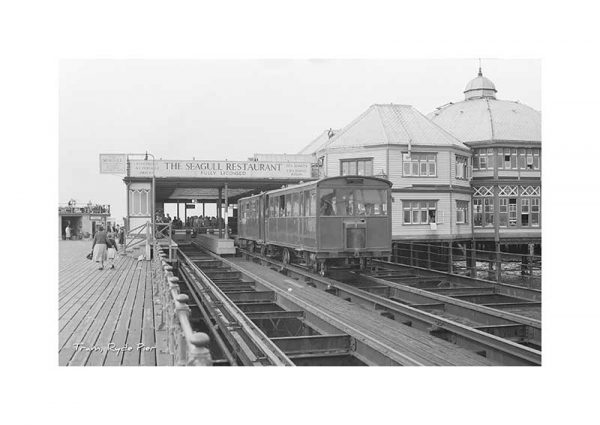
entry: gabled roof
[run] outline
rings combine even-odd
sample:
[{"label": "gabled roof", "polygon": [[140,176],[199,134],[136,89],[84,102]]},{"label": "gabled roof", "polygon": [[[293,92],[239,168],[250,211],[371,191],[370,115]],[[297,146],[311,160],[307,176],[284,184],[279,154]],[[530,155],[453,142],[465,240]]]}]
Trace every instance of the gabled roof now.
[{"label": "gabled roof", "polygon": [[390,145],[394,144],[403,145],[411,144],[413,146],[452,146],[464,149],[469,148],[453,136],[429,120],[413,107],[409,105],[387,104],[376,104],[371,106],[363,113],[334,136],[323,144],[318,150],[326,148],[331,149],[354,147],[363,147],[373,145]]},{"label": "gabled roof", "polygon": [[331,130],[335,135],[341,130],[336,130],[328,129],[330,130],[325,130],[314,140],[297,153],[300,154],[312,154],[322,149],[322,147],[330,140],[329,133]]}]

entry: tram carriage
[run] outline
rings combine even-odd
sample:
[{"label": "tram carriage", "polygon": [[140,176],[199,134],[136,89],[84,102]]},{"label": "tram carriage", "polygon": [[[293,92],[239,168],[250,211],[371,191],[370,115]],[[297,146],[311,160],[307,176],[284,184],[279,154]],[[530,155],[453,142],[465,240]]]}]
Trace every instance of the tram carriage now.
[{"label": "tram carriage", "polygon": [[349,262],[359,263],[363,269],[368,258],[387,257],[391,255],[391,182],[380,178],[363,176],[339,176],[301,184],[240,199],[238,203],[238,238],[241,246],[252,251],[260,249],[263,255],[280,256],[284,264],[300,260],[314,271],[325,275],[329,265]]}]

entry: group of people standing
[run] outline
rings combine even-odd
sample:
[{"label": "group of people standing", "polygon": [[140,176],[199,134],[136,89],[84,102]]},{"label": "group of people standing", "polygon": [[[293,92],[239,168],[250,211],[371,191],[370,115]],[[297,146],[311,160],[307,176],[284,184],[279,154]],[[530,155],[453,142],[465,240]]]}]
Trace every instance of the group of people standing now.
[{"label": "group of people standing", "polygon": [[119,249],[117,242],[124,248],[124,228],[114,227],[108,226],[106,231],[103,226],[99,226],[98,230],[94,236],[92,248],[92,260],[100,264],[99,270],[103,270],[105,261],[109,264],[111,269],[115,268],[116,255]]}]

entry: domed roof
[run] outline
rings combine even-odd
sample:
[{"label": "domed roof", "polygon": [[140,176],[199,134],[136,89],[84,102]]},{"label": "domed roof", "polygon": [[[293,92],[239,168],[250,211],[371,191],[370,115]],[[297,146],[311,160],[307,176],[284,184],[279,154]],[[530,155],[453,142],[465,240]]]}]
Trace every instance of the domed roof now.
[{"label": "domed roof", "polygon": [[481,68],[479,68],[478,76],[469,82],[465,88],[464,92],[466,101],[467,100],[475,98],[487,97],[495,99],[495,94],[497,91],[493,82],[488,78],[483,76]]},{"label": "domed roof", "polygon": [[505,142],[541,142],[541,113],[531,107],[512,101],[498,100],[495,95],[497,91],[493,82],[484,76],[479,68],[478,76],[467,84],[465,91],[465,100],[457,103],[451,103],[438,108],[427,116],[433,122],[465,143],[476,142],[492,142],[496,141]]},{"label": "domed roof", "polygon": [[429,114],[428,118],[463,142],[491,142],[495,141],[526,142],[541,142],[541,113],[531,107],[512,101],[499,100],[491,98],[479,98],[446,105]]}]

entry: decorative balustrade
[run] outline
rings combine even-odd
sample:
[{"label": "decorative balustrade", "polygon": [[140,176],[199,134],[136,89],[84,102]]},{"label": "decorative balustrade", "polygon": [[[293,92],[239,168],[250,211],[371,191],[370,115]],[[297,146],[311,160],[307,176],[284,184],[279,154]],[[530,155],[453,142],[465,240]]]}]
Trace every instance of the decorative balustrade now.
[{"label": "decorative balustrade", "polygon": [[210,338],[204,333],[194,332],[191,326],[189,318],[190,314],[190,309],[188,305],[189,298],[186,294],[180,293],[178,278],[172,273],[173,267],[167,263],[167,255],[155,243],[155,254],[153,264],[153,270],[162,309],[158,329],[167,331],[167,344],[169,353],[177,366],[212,366],[212,360],[209,348]]},{"label": "decorative balustrade", "polygon": [[63,204],[58,206],[59,213],[66,214],[103,214],[110,215],[110,205],[89,205]]}]

